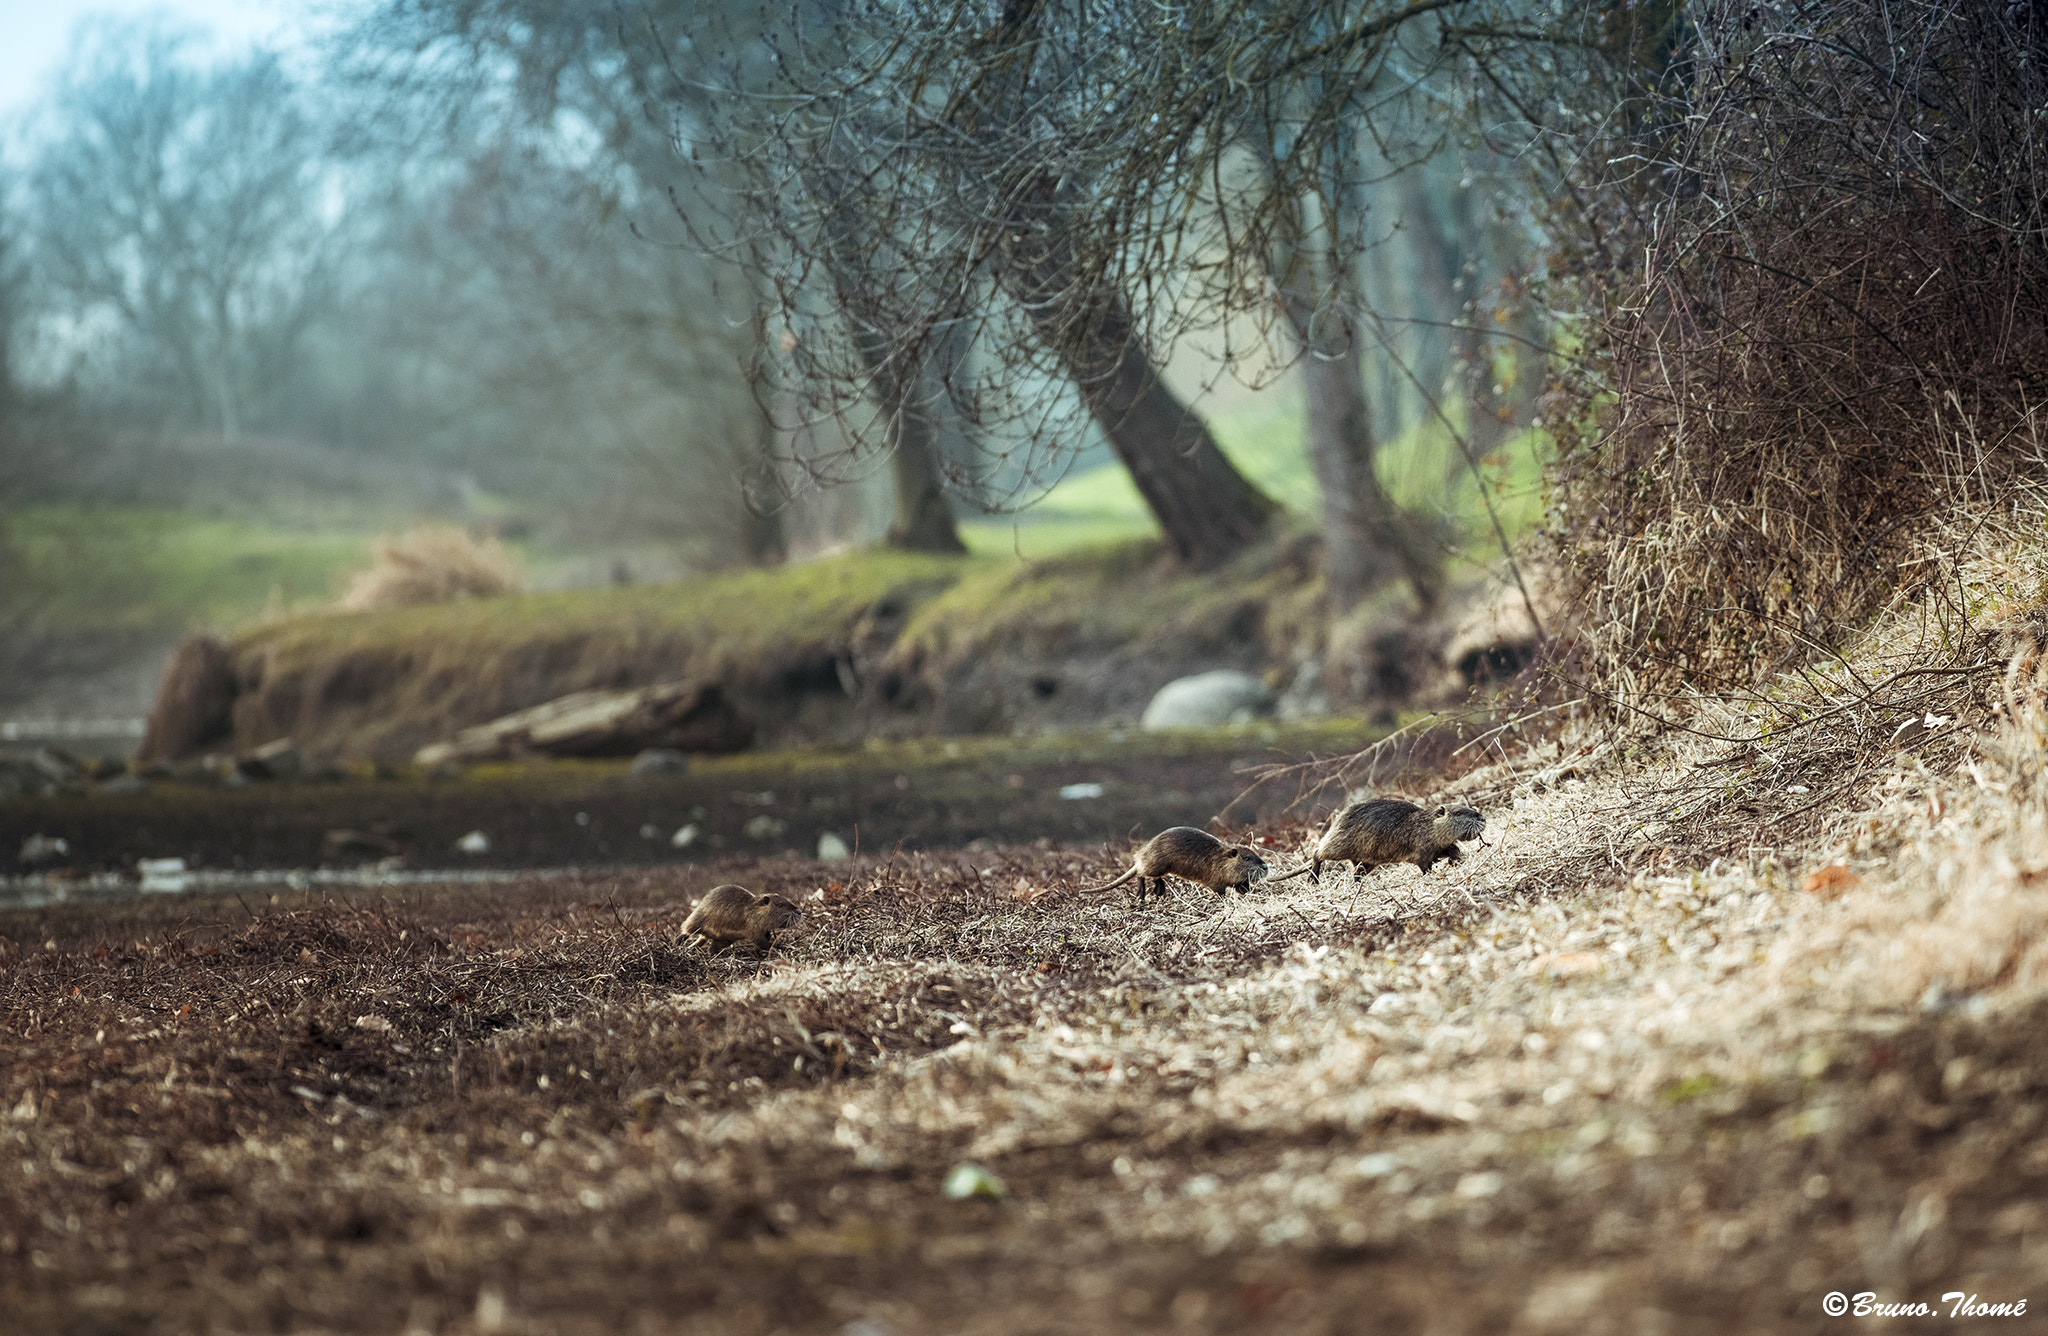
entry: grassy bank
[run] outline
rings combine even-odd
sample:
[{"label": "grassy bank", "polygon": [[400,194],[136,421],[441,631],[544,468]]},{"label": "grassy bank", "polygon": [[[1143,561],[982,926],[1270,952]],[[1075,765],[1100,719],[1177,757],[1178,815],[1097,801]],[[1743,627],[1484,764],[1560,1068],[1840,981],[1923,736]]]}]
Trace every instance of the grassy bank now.
[{"label": "grassy bank", "polygon": [[339,592],[347,572],[368,563],[365,540],[158,509],[63,507],[38,507],[6,515],[4,531],[16,563],[8,603],[34,609],[55,628],[86,631],[152,629],[178,630],[191,625],[229,626],[327,603]]}]

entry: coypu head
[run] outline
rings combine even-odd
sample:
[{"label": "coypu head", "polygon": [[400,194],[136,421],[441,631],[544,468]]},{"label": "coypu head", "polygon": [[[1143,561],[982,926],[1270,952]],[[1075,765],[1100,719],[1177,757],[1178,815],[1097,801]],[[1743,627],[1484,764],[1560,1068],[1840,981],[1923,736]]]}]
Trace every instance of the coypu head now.
[{"label": "coypu head", "polygon": [[803,913],[795,903],[780,894],[769,893],[759,896],[749,912],[750,917],[765,921],[770,930],[777,931],[794,928],[800,925],[804,919]]},{"label": "coypu head", "polygon": [[1268,875],[1268,867],[1264,860],[1249,847],[1240,845],[1226,845],[1221,852],[1226,865],[1231,871],[1233,880],[1250,883],[1262,880]]},{"label": "coypu head", "polygon": [[1468,806],[1455,806],[1447,804],[1439,804],[1434,811],[1434,828],[1440,838],[1456,841],[1478,839],[1483,832],[1485,821],[1483,814]]}]

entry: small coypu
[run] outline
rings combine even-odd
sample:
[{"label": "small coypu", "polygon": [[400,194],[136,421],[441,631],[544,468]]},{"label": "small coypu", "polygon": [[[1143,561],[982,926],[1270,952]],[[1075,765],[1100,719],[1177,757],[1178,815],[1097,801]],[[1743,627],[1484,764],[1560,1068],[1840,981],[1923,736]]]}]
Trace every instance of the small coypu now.
[{"label": "small coypu", "polygon": [[758,951],[766,952],[772,933],[794,927],[804,920],[801,910],[786,897],[772,893],[757,895],[743,887],[727,884],[714,888],[696,903],[680,929],[679,937],[702,936],[715,950],[743,940],[751,940]]},{"label": "small coypu", "polygon": [[1313,851],[1309,865],[1278,879],[1284,880],[1305,872],[1316,882],[1323,862],[1351,861],[1361,873],[1382,865],[1411,862],[1426,874],[1437,861],[1456,862],[1462,857],[1457,842],[1480,838],[1486,818],[1473,807],[1438,804],[1432,812],[1398,799],[1377,799],[1349,805],[1334,815]]},{"label": "small coypu", "polygon": [[1102,886],[1088,888],[1090,892],[1112,889],[1137,877],[1139,900],[1146,898],[1151,880],[1159,880],[1164,891],[1163,879],[1170,874],[1222,894],[1233,888],[1244,894],[1251,884],[1267,877],[1267,866],[1259,855],[1247,846],[1226,844],[1199,828],[1180,826],[1167,829],[1146,842],[1137,850],[1133,867],[1122,876]]}]

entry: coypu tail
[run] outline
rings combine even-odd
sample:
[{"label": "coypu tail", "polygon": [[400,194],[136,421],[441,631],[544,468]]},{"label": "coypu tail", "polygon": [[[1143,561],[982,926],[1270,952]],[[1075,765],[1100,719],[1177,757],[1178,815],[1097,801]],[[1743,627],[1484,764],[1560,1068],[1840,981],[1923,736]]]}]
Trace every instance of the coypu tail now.
[{"label": "coypu tail", "polygon": [[1119,878],[1103,885],[1084,889],[1079,893],[1088,894],[1113,889],[1128,882],[1134,877],[1140,875],[1141,868],[1135,864]]}]

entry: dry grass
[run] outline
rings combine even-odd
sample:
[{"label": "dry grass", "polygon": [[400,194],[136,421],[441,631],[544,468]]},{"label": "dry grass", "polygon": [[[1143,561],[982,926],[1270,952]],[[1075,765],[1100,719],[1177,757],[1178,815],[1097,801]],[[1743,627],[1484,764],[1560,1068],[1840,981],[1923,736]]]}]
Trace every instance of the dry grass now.
[{"label": "dry grass", "polygon": [[[1489,812],[1489,846],[1426,878],[1407,866],[1224,902],[1188,887],[1147,909],[1079,890],[1123,866],[1124,844],[855,859],[830,866],[787,858],[543,880],[416,901],[146,902],[120,916],[63,908],[0,918],[0,1021],[16,1059],[0,1070],[0,1306],[27,1330],[568,1332],[829,1331],[861,1319],[901,1332],[1359,1330],[1536,1333],[1814,1330],[1830,1289],[1903,1301],[2040,1299],[2048,1278],[2048,876],[2048,703],[2017,627],[2033,625],[2042,547],[2021,525],[1954,555],[1963,605],[1944,613],[1934,587],[1901,602],[1846,659],[1692,711],[1693,733],[1574,735],[1514,753],[1436,789]],[[769,956],[707,955],[672,939],[686,895],[727,880],[799,899],[810,922]],[[1005,1184],[1004,1198],[946,1199],[948,1170],[971,1160]],[[1283,866],[1308,837],[1307,821],[1261,826]],[[1896,737],[1904,711],[1956,721]]]},{"label": "dry grass", "polygon": [[2040,408],[2048,387],[2048,254],[2038,242],[2048,187],[2048,146],[2037,125],[2045,94],[2039,22],[2024,6],[1825,0],[1771,13],[1731,0],[1708,0],[1686,12],[1682,55],[1623,122],[1628,143],[1587,157],[1635,178],[1642,248],[1616,247],[1625,269],[1595,336],[1612,356],[1612,378],[1584,392],[1605,401],[1597,434],[1566,444],[1553,532],[1574,581],[1585,680],[1626,703],[1651,706],[1669,689],[1742,690],[1808,660],[1869,623],[1944,516],[1961,507],[1992,507],[2048,474]]},{"label": "dry grass", "polygon": [[397,538],[382,537],[373,547],[374,565],[353,575],[336,606],[344,612],[364,612],[442,602],[465,597],[487,597],[518,592],[523,581],[518,560],[495,535],[479,537],[454,525],[427,525],[412,530]]}]

